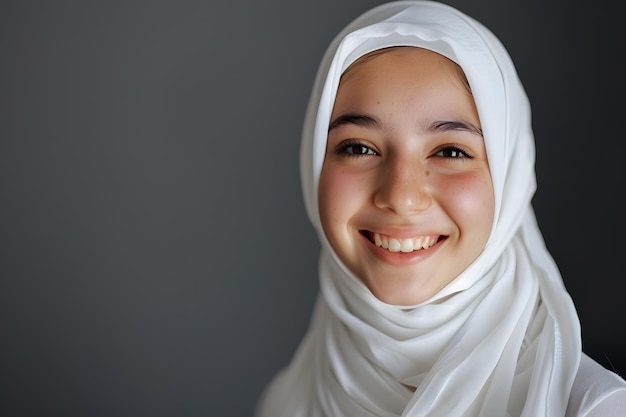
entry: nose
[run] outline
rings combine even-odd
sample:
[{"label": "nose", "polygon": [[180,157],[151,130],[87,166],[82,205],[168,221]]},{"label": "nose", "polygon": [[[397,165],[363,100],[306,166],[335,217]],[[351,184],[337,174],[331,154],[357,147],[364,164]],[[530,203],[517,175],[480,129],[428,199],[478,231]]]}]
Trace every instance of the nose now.
[{"label": "nose", "polygon": [[428,183],[429,172],[418,162],[409,159],[405,157],[398,157],[386,162],[379,178],[380,182],[376,190],[374,197],[374,204],[381,209],[391,211],[399,215],[408,215],[423,211],[429,207],[432,203],[432,197]]}]

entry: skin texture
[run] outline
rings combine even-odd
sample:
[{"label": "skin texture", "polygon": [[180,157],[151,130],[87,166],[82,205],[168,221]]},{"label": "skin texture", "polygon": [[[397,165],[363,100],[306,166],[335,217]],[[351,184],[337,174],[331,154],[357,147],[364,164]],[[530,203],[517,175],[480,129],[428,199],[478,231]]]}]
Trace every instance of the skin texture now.
[{"label": "skin texture", "polygon": [[[488,239],[494,215],[494,197],[491,177],[476,107],[460,68],[450,60],[434,52],[415,47],[400,47],[377,51],[358,60],[343,74],[331,116],[326,153],[319,184],[319,204],[322,226],[331,245],[345,265],[383,302],[398,305],[414,305],[427,300],[462,272],[482,251]],[[374,244],[374,233],[402,239],[417,238],[435,244],[425,249],[409,252],[392,252]]]}]

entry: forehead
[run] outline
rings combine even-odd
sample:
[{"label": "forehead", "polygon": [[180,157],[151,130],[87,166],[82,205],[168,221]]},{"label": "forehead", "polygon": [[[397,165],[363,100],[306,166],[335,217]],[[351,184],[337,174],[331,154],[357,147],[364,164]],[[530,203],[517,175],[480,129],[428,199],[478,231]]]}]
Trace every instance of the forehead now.
[{"label": "forehead", "polygon": [[369,106],[370,110],[380,108],[381,103],[396,103],[396,111],[407,112],[419,110],[425,117],[429,114],[436,113],[435,109],[446,110],[442,115],[461,109],[463,114],[468,108],[474,117],[475,105],[467,80],[457,64],[442,55],[427,49],[414,47],[394,47],[377,50],[365,55],[353,62],[342,75],[338,85],[331,117],[338,112],[355,111],[364,111],[363,106]]},{"label": "forehead", "polygon": [[464,89],[471,94],[469,83],[462,69],[458,64],[446,57],[438,53],[431,50],[419,47],[409,46],[393,46],[372,51],[358,58],[351,64],[346,69],[340,77],[339,86],[348,82],[357,74],[362,72],[363,67],[373,67],[368,63],[375,63],[377,67],[382,67],[384,71],[386,65],[401,65],[411,67],[417,73],[432,72],[452,75],[451,80],[460,82]]}]

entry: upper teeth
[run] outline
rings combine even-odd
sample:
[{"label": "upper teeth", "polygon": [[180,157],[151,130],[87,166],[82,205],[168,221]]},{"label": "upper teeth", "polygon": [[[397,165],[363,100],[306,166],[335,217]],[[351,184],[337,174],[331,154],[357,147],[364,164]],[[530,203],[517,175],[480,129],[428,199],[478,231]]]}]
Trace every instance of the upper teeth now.
[{"label": "upper teeth", "polygon": [[437,236],[423,236],[404,239],[398,238],[394,238],[376,233],[374,233],[374,243],[379,247],[387,249],[391,252],[406,252],[406,253],[431,247],[437,242]]}]

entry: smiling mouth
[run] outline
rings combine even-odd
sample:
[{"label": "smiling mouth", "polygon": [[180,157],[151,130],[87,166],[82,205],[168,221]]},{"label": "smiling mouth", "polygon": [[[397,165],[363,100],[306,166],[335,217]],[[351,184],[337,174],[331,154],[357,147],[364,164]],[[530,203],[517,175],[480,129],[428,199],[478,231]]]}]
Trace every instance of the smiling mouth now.
[{"label": "smiling mouth", "polygon": [[378,247],[382,248],[395,253],[400,252],[407,253],[427,249],[431,247],[440,241],[445,239],[448,237],[441,235],[431,235],[419,236],[408,238],[399,238],[367,231],[361,231],[361,234]]}]

